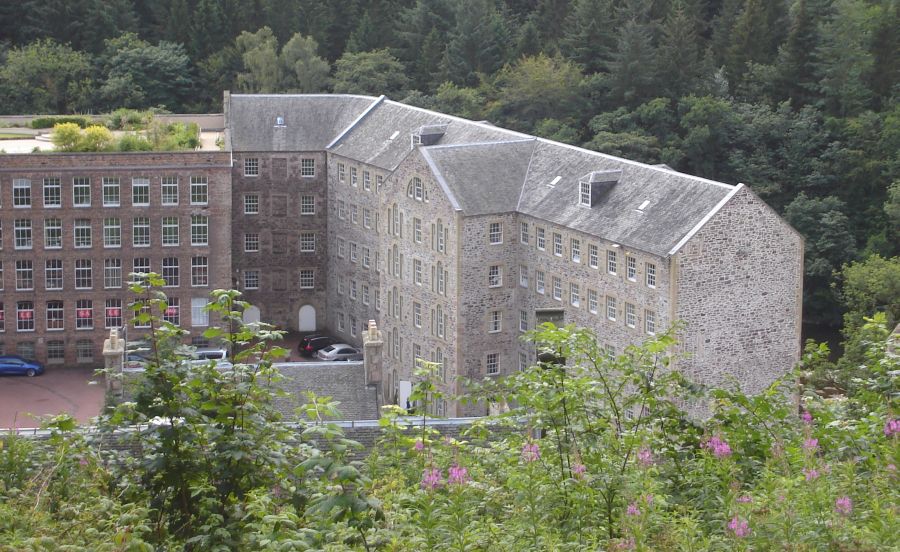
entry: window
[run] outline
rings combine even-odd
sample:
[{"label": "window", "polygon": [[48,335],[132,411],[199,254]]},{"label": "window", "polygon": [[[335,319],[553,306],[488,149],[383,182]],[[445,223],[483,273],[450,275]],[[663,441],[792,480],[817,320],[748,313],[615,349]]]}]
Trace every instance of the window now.
[{"label": "window", "polygon": [[580,182],[579,191],[579,204],[581,205],[591,207],[591,186],[590,182]]},{"label": "window", "polygon": [[535,277],[536,285],[536,291],[541,294],[545,294],[545,279],[543,271],[536,271],[536,279]]},{"label": "window", "polygon": [[[5,315],[4,306],[3,302],[0,302],[0,332],[5,332]],[[0,341],[0,353],[2,353],[3,344]]]},{"label": "window", "polygon": [[355,337],[357,334],[357,318],[353,315],[349,315],[348,319],[349,321],[349,332],[351,336]]},{"label": "window", "polygon": [[589,244],[588,248],[589,252],[589,267],[596,269],[599,267],[599,249],[597,245],[593,244]]},{"label": "window", "polygon": [[353,279],[350,280],[349,295],[349,300],[356,301],[358,297],[358,291],[357,293],[358,288],[357,281]]},{"label": "window", "polygon": [[203,287],[208,286],[208,258],[205,256],[198,256],[196,257],[192,257],[191,264],[191,285],[195,287]]},{"label": "window", "polygon": [[31,207],[31,184],[30,180],[24,179],[13,179],[13,206],[16,208],[26,208]]},{"label": "window", "polygon": [[501,267],[497,265],[489,266],[488,283],[489,287],[498,287],[502,285],[502,272]]},{"label": "window", "polygon": [[445,248],[448,230],[444,228],[441,219],[438,219],[437,226],[437,248],[438,252],[445,253]]},{"label": "window", "polygon": [[422,181],[419,177],[414,177],[410,182],[407,189],[407,193],[408,197],[412,198],[418,201],[423,201],[425,198],[424,187]]},{"label": "window", "polygon": [[344,258],[346,255],[346,241],[342,238],[337,238],[337,254],[338,258]]},{"label": "window", "polygon": [[371,228],[371,210],[367,208],[363,208],[363,226],[366,228]]},{"label": "window", "polygon": [[165,282],[164,287],[175,287],[179,286],[179,261],[177,257],[168,257],[162,259],[162,276]]},{"label": "window", "polygon": [[444,337],[445,326],[446,322],[446,318],[443,313],[443,309],[441,305],[438,305],[435,310],[436,312],[436,332],[438,337]]},{"label": "window", "polygon": [[16,260],[16,290],[30,290],[34,289],[33,260]]},{"label": "window", "polygon": [[179,203],[178,198],[178,177],[172,176],[161,177],[161,201],[162,205],[176,205]]},{"label": "window", "polygon": [[104,264],[104,288],[109,289],[118,288],[122,288],[122,268],[121,259],[105,259]]},{"label": "window", "polygon": [[61,185],[59,177],[43,178],[43,206],[46,208],[50,208],[61,207]]},{"label": "window", "polygon": [[150,236],[150,221],[149,217],[137,217],[133,218],[132,236],[133,247],[146,247],[150,246],[151,239]]},{"label": "window", "polygon": [[244,270],[244,289],[249,290],[254,290],[259,288],[259,270]]},{"label": "window", "polygon": [[86,177],[75,177],[73,180],[73,205],[76,207],[89,207],[91,204],[91,192],[90,179]]},{"label": "window", "polygon": [[626,254],[626,276],[628,280],[632,281],[636,281],[636,261],[635,257]]},{"label": "window", "polygon": [[209,325],[209,315],[206,308],[209,302],[208,298],[191,298],[191,326],[198,327],[204,327]]},{"label": "window", "polygon": [[316,237],[314,232],[302,232],[300,236],[300,253],[315,253],[316,247]]},{"label": "window", "polygon": [[19,301],[17,304],[17,311],[16,315],[17,325],[16,329],[21,332],[28,331],[34,331],[35,327],[34,314],[34,303],[31,301]]},{"label": "window", "polygon": [[301,215],[315,215],[315,196],[309,195],[305,195],[301,197],[301,209],[300,211]]},{"label": "window", "polygon": [[413,259],[413,269],[414,283],[421,286],[423,281],[423,262],[419,259]]},{"label": "window", "polygon": [[526,353],[522,352],[518,352],[518,371],[522,372],[526,371],[528,366],[527,357]]},{"label": "window", "polygon": [[501,223],[497,222],[493,222],[489,224],[489,244],[503,244],[502,227]]},{"label": "window", "polygon": [[561,301],[562,297],[562,286],[560,277],[552,276],[553,298],[556,300]]},{"label": "window", "polygon": [[62,247],[62,223],[60,219],[56,218],[49,218],[44,220],[44,249],[58,249]]},{"label": "window", "polygon": [[[3,246],[3,241],[2,224],[2,220],[0,220],[0,250],[2,250]],[[0,195],[2,195],[2,190],[0,190]]]},{"label": "window", "polygon": [[545,233],[544,228],[536,227],[536,245],[537,249],[541,250],[545,250]]},{"label": "window", "polygon": [[208,216],[204,215],[191,215],[191,245],[196,246],[208,245],[209,231],[208,220]]},{"label": "window", "polygon": [[103,177],[102,181],[103,205],[105,207],[118,207],[120,204],[120,185],[118,177]]},{"label": "window", "polygon": [[88,363],[93,362],[94,348],[93,342],[90,340],[78,340],[76,343],[76,359],[78,363]]},{"label": "window", "polygon": [[74,246],[77,248],[90,248],[92,245],[92,231],[90,219],[76,219],[74,222]]},{"label": "window", "polygon": [[561,234],[555,233],[553,235],[553,252],[555,256],[562,256],[563,254],[562,238]]},{"label": "window", "polygon": [[178,217],[162,217],[162,246],[178,246],[180,241],[179,234],[179,224]]},{"label": "window", "polygon": [[32,229],[32,223],[30,219],[16,219],[14,222],[14,245],[15,249],[32,249],[33,244]]},{"label": "window", "polygon": [[369,269],[370,263],[370,251],[369,247],[363,246],[362,249],[362,266]]},{"label": "window", "polygon": [[446,281],[448,278],[448,271],[442,269],[442,263],[437,263],[437,292],[442,295],[446,295]]},{"label": "window", "polygon": [[148,206],[150,203],[150,182],[149,178],[132,178],[132,206]]},{"label": "window", "polygon": [[495,375],[499,373],[499,353],[488,353],[486,356],[486,371],[487,375]]},{"label": "window", "polygon": [[45,286],[47,290],[59,290],[63,289],[63,263],[61,259],[49,259],[45,261]]},{"label": "window", "polygon": [[205,176],[191,176],[190,181],[190,203],[193,205],[208,205],[208,178]]},{"label": "window", "polygon": [[369,191],[371,191],[371,173],[368,171],[363,171],[363,184],[364,190]]},{"label": "window", "polygon": [[598,310],[598,295],[597,291],[592,289],[588,289],[588,310],[592,313],[597,314]]},{"label": "window", "polygon": [[133,258],[133,268],[132,272],[139,274],[146,274],[151,272],[151,268],[150,259],[143,257]]},{"label": "window", "polygon": [[520,310],[519,327],[519,332],[524,332],[528,330],[528,314],[526,310]]},{"label": "window", "polygon": [[119,217],[104,218],[103,237],[104,247],[110,248],[111,247],[121,247],[121,225]]},{"label": "window", "polygon": [[122,304],[121,299],[115,298],[105,300],[104,323],[104,327],[108,329],[111,328],[120,328],[123,324]]},{"label": "window", "polygon": [[496,310],[490,312],[489,318],[488,331],[489,333],[493,333],[500,332],[502,328],[502,311]]},{"label": "window", "polygon": [[1,259],[0,261],[0,290],[1,292],[4,288],[3,279],[3,263]]},{"label": "window", "polygon": [[570,283],[570,302],[572,306],[579,307],[580,305],[580,288],[579,284],[575,283]]},{"label": "window", "polygon": [[636,314],[635,307],[633,304],[626,302],[625,305],[625,322],[628,327],[634,328],[636,324]]},{"label": "window", "polygon": [[350,167],[350,182],[351,186],[356,187],[357,187],[358,183],[358,172],[356,167]]},{"label": "window", "polygon": [[380,290],[376,288],[376,289],[373,290],[374,298],[374,306],[375,310],[380,312],[381,310],[381,301]]},{"label": "window", "polygon": [[343,313],[337,313],[337,329],[340,333],[345,331],[345,318]]},{"label": "window", "polygon": [[350,217],[351,223],[356,224],[358,224],[358,206],[355,204],[351,204],[350,207]]},{"label": "window", "polygon": [[656,333],[656,313],[653,311],[645,310],[645,329],[646,333],[652,335]]},{"label": "window", "polygon": [[379,192],[383,184],[384,177],[381,175],[376,175],[376,193]]},{"label": "window", "polygon": [[48,363],[54,364],[57,363],[62,363],[65,359],[65,350],[64,341],[58,340],[51,340],[47,342],[47,355]]},{"label": "window", "polygon": [[363,283],[361,286],[361,297],[363,305],[369,305],[370,301],[370,288],[368,284]]},{"label": "window", "polygon": [[259,203],[260,199],[258,194],[246,194],[243,198],[244,214],[259,214]]},{"label": "window", "polygon": [[617,271],[617,256],[615,251],[607,251],[607,269],[609,273],[615,275]]},{"label": "window", "polygon": [[607,307],[607,318],[615,322],[617,313],[616,298],[608,296],[606,301]]},{"label": "window", "polygon": [[76,301],[76,329],[84,330],[89,329],[93,329],[93,313],[92,300],[88,299],[81,299]]},{"label": "window", "polygon": [[338,218],[343,219],[347,218],[346,217],[346,209],[345,202],[342,200],[338,200],[337,203],[337,210]]},{"label": "window", "polygon": [[244,158],[244,176],[259,176],[259,158]]},{"label": "window", "polygon": [[178,297],[167,297],[167,305],[164,311],[163,320],[174,325],[180,325],[180,302]]},{"label": "window", "polygon": [[520,265],[519,270],[520,283],[520,287],[528,289],[529,285],[529,278],[528,267],[525,265]]},{"label": "window", "polygon": [[651,263],[646,263],[645,267],[646,271],[646,286],[653,288],[656,286],[656,268],[655,264]]},{"label": "window", "polygon": [[526,245],[530,243],[529,224],[523,221],[520,225],[520,242]]},{"label": "window", "polygon": [[413,237],[415,243],[422,243],[422,224],[421,219],[417,218],[413,218]]},{"label": "window", "polygon": [[338,163],[338,179],[340,183],[342,183],[346,182],[346,168],[344,164],[345,163]]},{"label": "window", "polygon": [[580,240],[573,237],[570,242],[571,250],[571,260],[576,263],[580,263],[581,259]]},{"label": "window", "polygon": [[316,173],[315,158],[301,158],[301,177],[308,178],[315,177]]},{"label": "window", "polygon": [[314,269],[300,269],[300,289],[313,289],[315,285],[314,276]]},{"label": "window", "polygon": [[75,262],[75,285],[76,289],[92,289],[92,261],[89,259],[77,259]]},{"label": "window", "polygon": [[422,328],[422,305],[417,302],[413,302],[413,322],[416,328]]}]

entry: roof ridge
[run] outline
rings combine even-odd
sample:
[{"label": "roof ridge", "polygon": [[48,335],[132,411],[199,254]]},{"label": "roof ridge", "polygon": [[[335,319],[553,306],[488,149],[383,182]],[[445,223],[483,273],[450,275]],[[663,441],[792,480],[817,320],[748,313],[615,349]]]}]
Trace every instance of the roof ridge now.
[{"label": "roof ridge", "polygon": [[380,105],[387,96],[381,95],[376,99],[355,119],[327,145],[325,146],[325,150],[329,150],[339,142],[348,134],[371,112],[379,105]]},{"label": "roof ridge", "polygon": [[744,184],[740,183],[727,194],[690,230],[679,241],[668,253],[669,256],[674,255],[716,214],[735,196],[737,192],[744,188]]},{"label": "roof ridge", "polygon": [[537,147],[538,140],[534,138],[531,154],[529,158],[529,161],[524,174],[519,196],[519,197],[516,203],[516,211],[517,213],[521,212],[521,203],[525,193],[526,186],[531,169]]},{"label": "roof ridge", "polygon": [[442,149],[468,147],[477,147],[493,145],[499,145],[516,144],[535,141],[535,137],[512,140],[500,140],[492,141],[472,142],[453,144],[439,144],[427,146],[422,146],[423,149]]},{"label": "roof ridge", "polygon": [[428,165],[451,204],[456,211],[463,211],[455,195],[441,172],[427,150],[429,148],[419,148],[420,153]]}]

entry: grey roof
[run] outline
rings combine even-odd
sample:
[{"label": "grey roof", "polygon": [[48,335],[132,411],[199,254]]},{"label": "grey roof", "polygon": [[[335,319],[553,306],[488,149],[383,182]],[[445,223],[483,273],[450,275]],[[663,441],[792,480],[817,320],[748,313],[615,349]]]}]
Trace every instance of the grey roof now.
[{"label": "grey roof", "polygon": [[284,377],[280,385],[289,396],[276,399],[276,407],[284,413],[290,415],[298,407],[308,402],[304,392],[310,390],[318,396],[328,396],[340,403],[337,407],[341,414],[340,420],[370,420],[379,418],[378,408],[375,388],[366,385],[364,366],[360,363],[332,362],[305,362],[299,363],[275,364]]},{"label": "grey roof", "polygon": [[[227,108],[227,129],[230,141],[230,148],[235,151],[321,151],[378,99],[373,97],[349,95],[250,95],[232,94]],[[284,117],[284,126],[276,125],[276,117]]]}]

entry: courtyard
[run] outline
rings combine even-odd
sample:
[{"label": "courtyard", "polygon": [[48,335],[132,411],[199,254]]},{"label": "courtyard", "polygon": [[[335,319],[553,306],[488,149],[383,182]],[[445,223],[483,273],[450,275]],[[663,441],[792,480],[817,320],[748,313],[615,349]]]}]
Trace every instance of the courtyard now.
[{"label": "courtyard", "polygon": [[49,367],[44,375],[34,377],[14,376],[0,376],[0,429],[9,428],[28,428],[37,427],[41,424],[36,417],[64,413],[70,414],[83,424],[88,423],[91,418],[99,414],[104,403],[105,385],[102,378],[94,375],[93,369],[81,367]]}]

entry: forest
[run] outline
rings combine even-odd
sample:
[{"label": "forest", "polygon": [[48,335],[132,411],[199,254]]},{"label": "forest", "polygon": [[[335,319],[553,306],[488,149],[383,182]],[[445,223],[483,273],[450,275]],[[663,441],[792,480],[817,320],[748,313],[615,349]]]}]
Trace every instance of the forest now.
[{"label": "forest", "polygon": [[900,4],[895,0],[345,0],[27,0],[0,5],[0,114],[98,113],[124,107],[182,112],[220,111],[222,91],[385,94],[394,99],[649,163],[664,163],[678,170],[730,183],[746,182],[806,237],[805,321],[818,328],[839,328],[849,300],[845,281],[853,270],[880,274],[866,283],[866,300],[895,320],[900,272],[900,91]]}]

